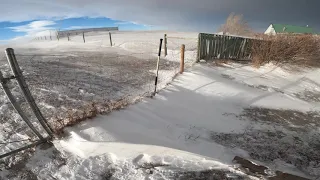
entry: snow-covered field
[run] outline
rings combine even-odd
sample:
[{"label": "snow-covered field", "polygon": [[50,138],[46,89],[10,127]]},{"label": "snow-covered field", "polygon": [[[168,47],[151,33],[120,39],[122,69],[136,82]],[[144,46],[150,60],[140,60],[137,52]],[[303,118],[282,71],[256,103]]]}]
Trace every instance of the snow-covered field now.
[{"label": "snow-covered field", "polygon": [[[163,78],[161,87],[165,87],[152,99],[146,98],[141,102],[125,109],[95,118],[65,129],[66,136],[53,142],[53,146],[43,145],[25,155],[7,159],[0,172],[0,179],[86,179],[255,179],[264,178],[253,174],[245,174],[231,160],[236,156],[243,157],[268,167],[267,176],[273,176],[277,170],[312,179],[320,176],[320,90],[319,69],[302,69],[294,70],[269,64],[257,69],[247,64],[216,64],[211,62],[198,64],[190,68],[183,74],[178,76],[166,87],[175,73],[178,66],[180,44],[186,44],[187,63],[191,65],[196,55],[196,33],[168,33],[168,37],[182,37],[168,40],[169,53],[161,66],[163,70],[160,74]],[[81,40],[53,42],[33,42],[25,47],[17,47],[16,53],[21,55],[36,54],[50,54],[59,55],[58,61],[56,58],[38,56],[31,60],[25,59],[20,63],[43,112],[63,112],[63,108],[71,108],[88,101],[118,98],[125,95],[137,96],[153,89],[153,80],[158,42],[165,32],[120,32],[114,36],[115,47],[109,47],[103,36],[91,36],[91,44],[80,44]],[[8,101],[2,101],[1,109],[5,112]],[[1,125],[3,129],[10,127],[10,121]],[[37,79],[37,74],[45,74],[46,78]],[[13,121],[20,126],[19,118]],[[11,135],[12,137],[18,136],[19,132]],[[30,56],[17,56],[22,59]],[[132,54],[140,51],[140,55]],[[116,60],[111,59],[116,56]]]},{"label": "snow-covered field", "polygon": [[[113,32],[113,47],[104,43],[106,38],[109,43],[109,33],[104,33],[88,34],[85,45],[82,41],[82,36],[71,37],[69,42],[66,38],[58,40],[49,41],[34,41],[30,43],[19,44],[17,43],[2,47],[0,63],[1,71],[10,76],[9,66],[4,54],[4,49],[8,47],[14,47],[17,59],[34,96],[42,112],[51,124],[58,124],[60,119],[64,119],[72,114],[79,114],[86,110],[93,103],[102,110],[107,102],[124,98],[132,101],[139,96],[144,96],[150,94],[154,89],[154,84],[157,55],[160,38],[163,38],[165,32]],[[3,91],[0,91],[1,105],[0,118],[1,124],[0,128],[2,132],[0,136],[1,142],[6,142],[19,141],[17,142],[1,145],[0,154],[16,149],[21,146],[35,140],[35,136],[20,119],[11,106]],[[180,44],[188,42],[187,47],[196,47],[196,33],[172,33],[172,36],[183,38],[175,40],[176,45],[168,41],[170,48],[167,58],[162,57],[160,62],[159,81],[158,89],[163,88],[167,82],[170,82],[178,70],[180,53]],[[22,105],[23,109],[27,109],[28,115],[40,132],[42,130],[31,113],[15,81],[12,81],[10,86],[13,90],[14,94]],[[186,57],[187,63],[191,64],[194,59],[195,54],[187,51]],[[192,43],[189,43],[191,38]]]}]

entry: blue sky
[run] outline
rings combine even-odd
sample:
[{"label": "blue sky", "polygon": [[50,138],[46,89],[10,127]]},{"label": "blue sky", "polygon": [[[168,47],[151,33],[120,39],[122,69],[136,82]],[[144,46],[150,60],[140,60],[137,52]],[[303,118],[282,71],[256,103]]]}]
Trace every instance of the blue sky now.
[{"label": "blue sky", "polygon": [[119,25],[120,30],[166,29],[175,31],[212,32],[216,32],[219,26],[224,23],[230,13],[242,14],[244,18],[255,31],[263,32],[272,23],[288,24],[292,25],[309,26],[319,31],[320,25],[318,18],[320,15],[318,8],[320,5],[320,1],[314,0],[212,0],[91,0],[10,0],[2,1],[0,8],[0,39],[10,39],[33,34],[42,30],[58,28],[63,29],[80,26],[99,27],[109,25]]},{"label": "blue sky", "polygon": [[[120,30],[150,30],[154,28],[151,26],[140,24],[134,22],[122,21],[113,20],[109,18],[102,17],[98,18],[81,17],[79,18],[72,18],[56,20],[43,20],[39,19],[31,21],[15,22],[17,23],[11,22],[0,22],[0,40],[9,40],[18,37],[24,36],[33,33],[46,30],[51,29],[57,30],[58,29],[62,30],[71,29],[92,28],[97,27],[119,27]],[[38,22],[42,22],[36,26],[30,25]]]}]

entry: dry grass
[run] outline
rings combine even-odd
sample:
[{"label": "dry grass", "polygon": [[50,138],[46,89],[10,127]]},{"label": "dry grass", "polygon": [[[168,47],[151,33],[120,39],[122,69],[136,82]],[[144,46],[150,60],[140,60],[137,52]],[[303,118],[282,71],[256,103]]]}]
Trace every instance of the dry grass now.
[{"label": "dry grass", "polygon": [[291,64],[307,66],[312,67],[316,66],[320,66],[319,58],[320,52],[320,44],[319,38],[313,35],[297,35],[287,34],[285,35],[278,35],[274,36],[260,35],[259,38],[260,40],[254,41],[252,44],[252,54],[253,64],[258,67],[266,63],[272,62],[276,64]]},{"label": "dry grass", "polygon": [[115,101],[107,101],[103,103],[97,103],[93,102],[84,106],[84,107],[79,109],[69,110],[67,112],[67,116],[63,118],[56,116],[52,122],[51,120],[51,126],[54,132],[57,136],[59,136],[63,135],[63,130],[65,127],[69,127],[77,124],[88,119],[91,119],[95,117],[100,114],[108,114],[112,112],[113,111],[122,109],[128,106],[128,105],[136,103],[142,100],[142,97],[139,97],[132,101],[125,97]]}]

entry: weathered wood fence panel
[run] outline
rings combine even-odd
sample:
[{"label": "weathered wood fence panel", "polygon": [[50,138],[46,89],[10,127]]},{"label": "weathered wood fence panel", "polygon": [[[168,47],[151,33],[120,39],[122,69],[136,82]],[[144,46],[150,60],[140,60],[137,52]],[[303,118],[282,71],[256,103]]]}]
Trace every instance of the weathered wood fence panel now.
[{"label": "weathered wood fence panel", "polygon": [[253,39],[243,37],[229,36],[213,34],[210,34],[200,33],[198,39],[198,54],[197,61],[200,61],[202,59],[206,60],[217,59],[225,59],[246,60],[250,60],[251,58],[251,46]]}]

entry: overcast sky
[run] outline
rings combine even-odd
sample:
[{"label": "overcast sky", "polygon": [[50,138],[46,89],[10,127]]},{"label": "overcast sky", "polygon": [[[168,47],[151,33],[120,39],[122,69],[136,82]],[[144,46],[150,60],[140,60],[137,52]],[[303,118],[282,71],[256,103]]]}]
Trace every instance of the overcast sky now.
[{"label": "overcast sky", "polygon": [[[51,0],[1,0],[0,13],[0,22],[26,22],[30,23],[34,20],[45,20],[51,22],[44,22],[52,25],[55,21],[69,18],[88,17],[104,17],[127,22],[133,22],[134,24],[153,25],[151,26],[172,30],[214,32],[217,28],[226,18],[232,12],[242,14],[252,27],[258,31],[262,31],[266,29],[270,23],[279,23],[314,27],[318,30],[320,26],[320,22],[318,19],[320,16],[320,1],[316,0]],[[45,26],[40,26],[40,30],[44,27],[50,27],[50,25]],[[27,31],[30,31],[30,26],[26,26]],[[19,27],[20,32],[24,31]],[[15,30],[13,26],[10,30]]]}]

